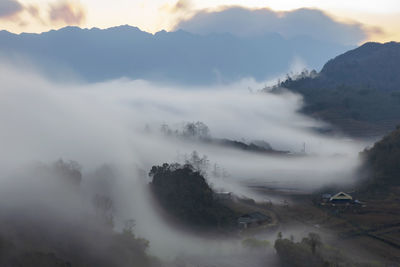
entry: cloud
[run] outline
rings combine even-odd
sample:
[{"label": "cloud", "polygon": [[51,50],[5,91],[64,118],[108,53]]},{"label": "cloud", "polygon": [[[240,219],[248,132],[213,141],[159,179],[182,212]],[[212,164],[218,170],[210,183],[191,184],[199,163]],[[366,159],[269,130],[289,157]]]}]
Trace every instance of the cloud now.
[{"label": "cloud", "polygon": [[166,28],[173,28],[174,25],[176,21],[182,21],[187,19],[191,17],[192,16],[194,11],[193,6],[191,0],[179,0],[174,4],[166,3],[159,8],[160,13],[160,17],[159,18],[161,22],[159,23],[163,23],[168,22],[169,26]]},{"label": "cloud", "polygon": [[160,11],[165,12],[169,15],[172,16],[176,15],[178,13],[188,13],[193,10],[193,5],[191,1],[189,0],[179,0],[174,4],[169,4],[169,3],[162,5],[159,9]]},{"label": "cloud", "polygon": [[42,25],[47,25],[49,24],[43,17],[40,11],[42,10],[36,5],[27,5],[29,6],[25,6],[25,10],[29,15],[32,18],[38,22]]},{"label": "cloud", "polygon": [[69,25],[81,25],[85,21],[86,17],[86,11],[79,2],[62,1],[50,6],[49,16],[52,23],[63,23]]},{"label": "cloud", "polygon": [[183,11],[184,12],[192,9],[192,3],[188,0],[180,0],[176,2],[176,4],[172,7],[171,11],[174,12],[179,12]]},{"label": "cloud", "polygon": [[[189,19],[179,21],[176,25],[174,29],[182,29],[193,33],[204,34],[215,32],[227,32],[235,35],[248,37],[276,32],[288,38],[304,35],[310,36],[316,39],[326,41],[348,45],[355,45],[365,40],[368,36],[370,29],[359,23],[355,22],[341,22],[336,20],[321,10],[315,9],[297,9],[292,11],[282,12],[277,12],[267,8],[259,9],[250,9],[242,7],[228,7],[218,11],[201,10]],[[376,28],[371,30],[376,32]]]},{"label": "cloud", "polygon": [[26,7],[27,12],[33,17],[38,17],[39,15],[39,9],[38,7],[34,5],[29,5],[31,6]]},{"label": "cloud", "polygon": [[[15,0],[0,0],[0,19],[6,19],[11,21],[21,27],[25,27],[34,23],[35,19],[39,24],[48,26],[53,25],[80,25],[86,20],[86,11],[79,2],[70,0],[61,0],[53,4],[50,4],[48,10],[41,9],[39,5],[31,4],[23,5]],[[19,14],[26,15],[24,20]],[[30,16],[31,20],[25,20]]]},{"label": "cloud", "polygon": [[[332,171],[335,175],[341,170],[347,171],[357,162],[345,157],[330,157],[337,154],[357,156],[362,147],[357,143],[350,143],[346,140],[331,138],[311,132],[310,127],[317,127],[321,124],[296,112],[301,108],[302,100],[298,95],[288,94],[284,95],[249,93],[248,86],[261,89],[262,85],[250,80],[224,86],[189,88],[182,86],[162,85],[144,81],[116,81],[86,85],[63,85],[50,83],[29,73],[23,74],[26,79],[18,79],[20,74],[2,67],[0,78],[4,85],[1,90],[0,115],[4,127],[0,134],[0,143],[5,149],[28,160],[31,156],[35,159],[47,161],[57,157],[71,158],[80,162],[85,166],[94,161],[102,163],[110,161],[127,162],[134,161],[147,171],[153,164],[174,161],[176,157],[176,152],[189,153],[194,150],[209,155],[210,160],[226,164],[224,167],[235,177],[239,179],[246,173],[248,178],[261,178],[268,171],[287,172],[287,179],[291,180],[289,173],[299,168],[292,180],[307,179],[315,180],[312,186],[329,181],[329,174],[318,176],[323,173]],[[286,159],[244,154],[232,151],[177,141],[166,140],[156,133],[163,123],[173,126],[186,121],[201,121],[209,126],[214,137],[238,140],[264,140],[270,143],[274,148],[282,150],[299,151],[303,143],[307,143],[307,151],[319,157]],[[11,155],[0,154],[0,162],[13,159]],[[146,124],[152,129],[154,134],[143,133]],[[301,170],[314,170],[314,174],[300,175]],[[323,165],[334,161],[330,168]],[[243,157],[250,159],[242,162]],[[315,164],[319,159],[322,164]],[[11,119],[7,114],[13,114]]]},{"label": "cloud", "polygon": [[1,0],[0,3],[0,19],[8,18],[13,16],[17,14],[23,10],[23,7],[18,1],[14,0]]}]

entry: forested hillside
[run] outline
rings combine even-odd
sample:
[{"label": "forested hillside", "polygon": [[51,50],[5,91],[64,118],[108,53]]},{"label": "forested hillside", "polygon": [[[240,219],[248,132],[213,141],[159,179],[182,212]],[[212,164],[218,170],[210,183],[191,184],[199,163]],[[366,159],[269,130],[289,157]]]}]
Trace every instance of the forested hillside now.
[{"label": "forested hillside", "polygon": [[179,221],[192,227],[197,227],[205,229],[210,228],[231,226],[235,223],[236,213],[230,209],[214,199],[214,193],[201,173],[195,170],[192,166],[187,164],[183,166],[176,164],[165,164],[161,166],[153,166],[150,172],[152,179],[151,187],[154,194],[160,205],[171,215]]},{"label": "forested hillside", "polygon": [[373,136],[382,135],[394,129],[396,125],[400,123],[400,43],[392,42],[384,44],[372,43],[367,43],[360,47],[345,53],[329,61],[325,65],[320,73],[311,75],[306,72],[295,78],[288,77],[285,81],[281,82],[279,86],[301,94],[304,98],[305,102],[304,112],[332,123],[346,133],[355,136]]},{"label": "forested hillside", "polygon": [[372,171],[372,180],[375,185],[377,184],[387,186],[400,186],[400,127],[397,127],[397,129],[385,137],[380,141],[376,143],[373,147],[363,152],[363,156],[364,156],[366,160],[366,164]]}]

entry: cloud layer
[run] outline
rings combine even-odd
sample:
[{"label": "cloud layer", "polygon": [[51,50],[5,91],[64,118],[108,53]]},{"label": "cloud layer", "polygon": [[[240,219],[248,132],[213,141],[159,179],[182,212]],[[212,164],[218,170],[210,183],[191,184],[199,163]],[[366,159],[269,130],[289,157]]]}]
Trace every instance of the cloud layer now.
[{"label": "cloud layer", "polygon": [[194,16],[189,19],[178,22],[174,29],[182,29],[194,33],[205,34],[215,32],[225,32],[241,36],[251,36],[267,34],[272,32],[276,32],[286,37],[291,38],[296,36],[307,35],[320,40],[349,45],[357,44],[365,40],[368,34],[368,30],[361,24],[354,22],[345,23],[337,21],[321,10],[313,9],[301,9],[285,12],[277,12],[267,8],[261,9],[249,9],[241,7],[229,7],[219,11],[209,11],[205,10],[197,12]]},{"label": "cloud layer", "polygon": [[17,14],[23,10],[23,6],[16,0],[1,0],[0,3],[0,19],[10,17]]},{"label": "cloud layer", "polygon": [[51,5],[49,14],[50,20],[51,22],[56,23],[60,23],[60,22],[67,25],[80,25],[84,22],[86,17],[86,13],[82,6],[77,2],[76,3],[69,1],[62,1],[52,5]]},{"label": "cloud layer", "polygon": [[17,24],[21,27],[24,27],[36,22],[44,26],[78,25],[82,25],[86,19],[86,11],[79,1],[69,0],[60,0],[48,5],[48,9],[45,5],[29,4],[22,4],[16,0],[0,0],[0,20],[2,20]]},{"label": "cloud layer", "polygon": [[[10,175],[32,161],[51,162],[59,158],[76,160],[83,166],[82,197],[87,198],[96,193],[96,187],[104,184],[103,177],[110,186],[108,192],[115,205],[116,228],[126,219],[135,218],[135,234],[150,240],[150,251],[158,256],[174,256],[190,253],[207,257],[236,254],[236,243],[207,240],[182,233],[176,229],[172,229],[161,220],[148,195],[146,174],[153,165],[178,161],[180,155],[196,150],[201,155],[206,154],[212,163],[216,163],[228,172],[228,177],[220,178],[209,175],[208,180],[215,188],[253,197],[245,185],[256,183],[260,185],[293,186],[306,190],[332,183],[347,183],[351,181],[353,172],[358,166],[357,154],[362,148],[362,144],[316,134],[309,129],[321,124],[296,112],[302,105],[301,97],[291,94],[282,95],[250,93],[246,86],[260,87],[254,81],[248,80],[229,86],[195,88],[168,86],[142,81],[117,81],[87,85],[77,84],[64,85],[50,82],[35,74],[22,68],[0,65],[0,119],[2,126],[0,133],[0,189],[10,192],[29,192],[14,195],[10,200],[19,202],[21,208],[34,205],[33,201],[40,201],[50,206],[49,215],[55,202],[51,199],[58,197],[57,205],[66,205],[66,209],[74,210],[75,203],[64,202],[60,196],[71,196],[35,183],[37,179],[29,176],[28,180],[36,185],[32,193],[25,180],[18,180],[18,176]],[[299,151],[305,141],[309,157],[274,157],[166,137],[159,132],[160,125],[165,123],[176,128],[184,121],[202,121],[209,126],[214,137],[251,140],[260,139],[267,141],[276,149]],[[96,170],[106,164],[114,167],[116,175],[102,177]],[[64,216],[78,217],[62,213]]]},{"label": "cloud layer", "polygon": [[[350,172],[357,163],[355,159],[362,148],[361,144],[313,133],[310,129],[322,124],[296,112],[301,108],[302,102],[299,96],[291,94],[278,95],[267,93],[250,93],[247,89],[249,85],[256,89],[262,85],[249,80],[227,86],[219,86],[190,89],[186,87],[168,86],[142,81],[118,81],[88,85],[62,85],[51,83],[37,76],[25,72],[23,81],[16,71],[11,71],[2,66],[0,79],[3,83],[0,104],[0,117],[3,122],[3,129],[0,133],[0,143],[5,150],[13,153],[0,154],[0,162],[9,162],[8,167],[14,161],[44,160],[48,161],[59,157],[75,159],[86,166],[110,162],[136,162],[142,169],[147,170],[154,164],[175,161],[178,153],[189,153],[194,150],[209,156],[210,160],[220,163],[238,179],[242,179],[247,172],[246,179],[266,179],[266,173],[286,173],[286,177],[272,178],[284,181],[296,181],[303,179],[314,181],[313,187],[329,182],[332,177],[329,172]],[[303,143],[307,144],[307,152],[315,156],[302,158],[275,158],[228,150],[200,144],[166,140],[159,132],[160,126],[165,123],[173,127],[178,127],[181,123],[190,121],[202,121],[210,127],[212,135],[217,138],[228,138],[236,140],[266,140],[276,149],[297,152],[302,149]],[[151,134],[144,132],[146,125],[151,129]],[[299,175],[302,169],[306,172],[304,176]],[[298,173],[292,177],[291,172]],[[314,164],[318,160],[322,164]],[[341,180],[336,176],[335,181]],[[337,164],[330,164],[333,160]]]}]

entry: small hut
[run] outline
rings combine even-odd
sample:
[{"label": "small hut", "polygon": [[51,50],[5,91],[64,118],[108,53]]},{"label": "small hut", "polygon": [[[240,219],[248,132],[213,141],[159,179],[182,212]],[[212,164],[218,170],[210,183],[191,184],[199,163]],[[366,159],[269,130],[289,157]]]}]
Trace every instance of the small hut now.
[{"label": "small hut", "polygon": [[270,221],[270,217],[262,213],[258,212],[251,212],[253,213],[245,214],[238,218],[238,221],[239,227],[243,228],[247,228],[250,226],[256,226]]},{"label": "small hut", "polygon": [[232,200],[233,198],[232,192],[216,192],[218,193],[214,193],[214,199],[217,200]]},{"label": "small hut", "polygon": [[342,192],[340,192],[331,197],[329,201],[334,204],[344,204],[351,203],[353,199],[349,194]]}]

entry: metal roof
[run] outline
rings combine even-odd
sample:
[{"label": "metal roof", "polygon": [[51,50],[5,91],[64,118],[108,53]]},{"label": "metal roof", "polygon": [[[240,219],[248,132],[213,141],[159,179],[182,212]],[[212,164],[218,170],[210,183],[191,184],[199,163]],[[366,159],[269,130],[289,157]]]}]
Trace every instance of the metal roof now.
[{"label": "metal roof", "polygon": [[241,223],[246,223],[257,222],[269,220],[269,216],[266,215],[259,212],[252,212],[254,213],[245,214],[238,218],[238,222]]},{"label": "metal roof", "polygon": [[352,200],[352,196],[349,195],[349,194],[342,192],[340,192],[330,198],[330,200]]}]

